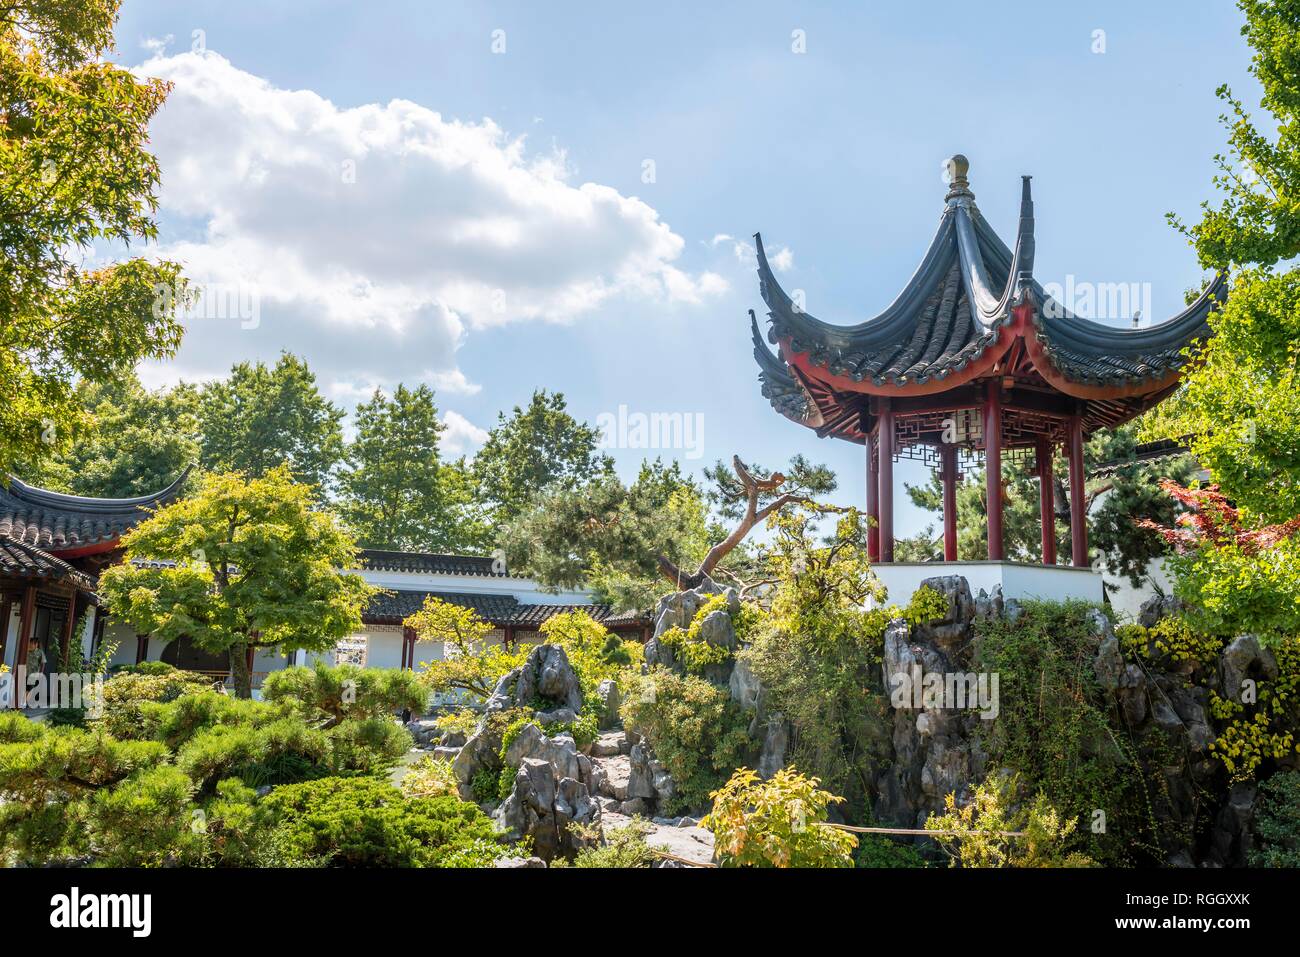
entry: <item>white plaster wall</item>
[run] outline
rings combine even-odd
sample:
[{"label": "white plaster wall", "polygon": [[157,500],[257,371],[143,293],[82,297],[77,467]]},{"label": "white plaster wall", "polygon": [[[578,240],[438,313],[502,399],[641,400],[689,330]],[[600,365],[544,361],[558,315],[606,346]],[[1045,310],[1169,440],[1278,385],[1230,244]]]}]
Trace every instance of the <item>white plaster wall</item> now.
[{"label": "white plaster wall", "polygon": [[591,604],[591,594],[585,591],[546,592],[537,582],[528,579],[464,575],[422,574],[403,572],[378,571],[363,568],[354,571],[371,584],[395,590],[418,591],[438,591],[467,594],[508,594],[525,604]]},{"label": "white plaster wall", "polygon": [[1157,588],[1166,595],[1172,594],[1174,585],[1172,577],[1167,573],[1166,560],[1162,558],[1150,563],[1145,570],[1145,577],[1140,587],[1134,588],[1127,576],[1113,576],[1106,572],[1103,566],[1099,569],[1108,585],[1115,585],[1115,590],[1110,593],[1110,601],[1120,620],[1125,621],[1135,620],[1143,602],[1157,594]]},{"label": "white plaster wall", "polygon": [[925,579],[949,575],[960,575],[966,578],[974,596],[982,590],[991,594],[995,586],[1001,586],[1003,598],[1036,599],[1060,601],[1072,599],[1101,603],[1103,592],[1102,577],[1091,569],[1009,562],[969,561],[970,562],[878,563],[871,568],[888,590],[887,601],[901,606],[906,604]]}]

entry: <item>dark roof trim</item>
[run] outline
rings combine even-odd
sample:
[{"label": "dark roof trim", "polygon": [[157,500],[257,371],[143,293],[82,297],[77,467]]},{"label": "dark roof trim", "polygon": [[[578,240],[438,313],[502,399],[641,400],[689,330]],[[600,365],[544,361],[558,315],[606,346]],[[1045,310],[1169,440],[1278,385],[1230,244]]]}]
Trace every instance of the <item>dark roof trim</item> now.
[{"label": "dark roof trim", "polygon": [[427,590],[388,589],[374,596],[363,614],[363,621],[370,624],[401,624],[404,619],[420,609],[428,597],[434,597],[446,602],[474,610],[479,617],[495,626],[535,627],[558,614],[579,611],[585,612],[598,622],[608,625],[648,625],[649,618],[631,613],[613,611],[609,605],[521,603],[513,595],[462,593]]},{"label": "dark roof trim", "polygon": [[363,549],[361,553],[364,563],[363,567],[367,570],[413,573],[509,578],[514,577],[507,572],[494,570],[497,561],[492,557],[370,549]]},{"label": "dark roof trim", "polygon": [[143,508],[154,506],[175,496],[193,469],[189,465],[170,485],[154,493],[128,498],[104,498],[81,496],[48,490],[29,485],[12,475],[8,476],[8,492],[14,498],[37,507],[66,512],[80,512],[104,515],[131,514]]},{"label": "dark roof trim", "polygon": [[66,562],[36,547],[0,534],[0,575],[24,578],[34,578],[52,581],[66,581],[82,592],[93,593],[95,582],[91,577],[77,570]]}]

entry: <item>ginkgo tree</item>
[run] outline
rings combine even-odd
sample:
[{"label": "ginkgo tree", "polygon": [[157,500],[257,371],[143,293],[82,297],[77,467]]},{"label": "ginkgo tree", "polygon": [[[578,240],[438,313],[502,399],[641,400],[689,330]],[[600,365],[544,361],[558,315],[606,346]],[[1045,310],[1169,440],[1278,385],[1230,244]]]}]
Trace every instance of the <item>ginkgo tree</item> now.
[{"label": "ginkgo tree", "polygon": [[203,651],[227,654],[237,695],[251,697],[250,649],[275,647],[284,650],[327,651],[361,626],[361,611],[375,590],[357,574],[339,570],[358,567],[356,543],[331,514],[313,507],[313,487],[295,483],[284,465],[257,479],[233,473],[205,475],[194,496],[163,507],[123,537],[126,560],[102,573],[100,587],[111,614],[137,631],[165,642],[187,637]]}]

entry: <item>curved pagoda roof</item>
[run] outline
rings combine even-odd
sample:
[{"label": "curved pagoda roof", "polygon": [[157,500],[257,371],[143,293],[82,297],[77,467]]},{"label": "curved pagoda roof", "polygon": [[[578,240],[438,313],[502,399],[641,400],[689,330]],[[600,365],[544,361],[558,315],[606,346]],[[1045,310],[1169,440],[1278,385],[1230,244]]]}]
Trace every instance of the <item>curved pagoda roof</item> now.
[{"label": "curved pagoda roof", "polygon": [[1209,335],[1208,314],[1226,295],[1226,276],[1217,274],[1194,303],[1167,321],[1142,328],[1122,328],[1079,317],[1048,295],[1032,275],[1035,251],[1033,206],[1029,176],[1022,177],[1022,200],[1014,248],[1008,247],[981,215],[969,187],[965,157],[950,159],[951,184],[936,234],[915,273],[889,307],[871,319],[852,325],[828,324],[800,308],[776,280],[759,235],[755,235],[761,293],[769,311],[768,341],[779,346],[778,354],[767,348],[751,311],[751,330],[765,398],[786,417],[826,433],[862,442],[862,430],[851,412],[866,413],[868,396],[908,397],[950,392],[984,377],[1013,376],[1023,383],[1093,405],[1088,427],[1118,424],[1158,402],[1176,385],[1181,369],[1190,361],[1189,346]]},{"label": "curved pagoda roof", "polygon": [[0,483],[0,536],[66,557],[96,553],[111,550],[125,532],[148,516],[152,510],[174,499],[189,473],[188,467],[177,479],[165,488],[152,494],[120,499],[85,497],[38,488],[9,475],[7,487]]}]

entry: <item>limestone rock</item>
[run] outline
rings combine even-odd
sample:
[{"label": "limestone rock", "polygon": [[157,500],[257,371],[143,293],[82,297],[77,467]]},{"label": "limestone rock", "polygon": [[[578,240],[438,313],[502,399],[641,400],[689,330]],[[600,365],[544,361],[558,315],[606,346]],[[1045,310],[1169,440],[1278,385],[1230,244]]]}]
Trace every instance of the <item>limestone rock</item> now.
[{"label": "limestone rock", "polygon": [[1181,601],[1174,596],[1162,595],[1154,595],[1141,604],[1137,618],[1137,623],[1145,628],[1154,627],[1161,619],[1176,614],[1182,607]]},{"label": "limestone rock", "polygon": [[1220,664],[1222,695],[1233,700],[1240,700],[1244,681],[1251,676],[1268,680],[1278,677],[1278,666],[1275,658],[1270,650],[1262,646],[1255,635],[1245,634],[1237,637],[1225,647],[1222,653]]},{"label": "limestone rock", "polygon": [[943,648],[949,648],[967,642],[971,636],[971,626],[975,613],[975,601],[971,594],[968,581],[964,576],[951,575],[928,578],[921,582],[921,587],[927,587],[939,593],[947,602],[946,610],[940,618],[919,625],[914,632],[917,640],[934,644]]},{"label": "limestone rock", "polygon": [[1093,662],[1093,670],[1099,682],[1104,689],[1114,692],[1118,690],[1124,669],[1124,664],[1117,637],[1112,633],[1101,641],[1096,655]]},{"label": "limestone rock", "polygon": [[580,836],[574,826],[599,824],[601,811],[600,804],[581,781],[571,777],[557,777],[555,768],[547,761],[530,757],[524,757],[516,774],[513,791],[497,811],[496,820],[512,840],[531,838],[535,854],[546,862],[560,855],[570,855],[590,843],[591,839]]},{"label": "limestone rock", "polygon": [[467,801],[473,801],[472,779],[482,770],[499,771],[502,766],[500,757],[501,739],[499,733],[494,732],[490,723],[485,721],[480,723],[474,734],[469,738],[453,760],[453,771],[457,780],[460,797]]},{"label": "limestone rock", "polygon": [[786,764],[785,757],[789,742],[790,729],[788,723],[780,712],[775,712],[769,716],[761,750],[756,769],[758,774],[765,779],[770,778]]},{"label": "limestone rock", "polygon": [[538,700],[544,705],[535,709],[537,713],[546,716],[543,720],[562,720],[565,714],[576,716],[582,707],[581,686],[563,647],[544,643],[534,647],[523,665],[513,670],[499,680],[486,705],[486,710],[490,713],[513,707],[533,707]]},{"label": "limestone rock", "polygon": [[591,756],[599,758],[610,757],[621,754],[626,754],[630,752],[630,746],[626,733],[622,731],[610,731],[599,735],[591,748]]},{"label": "limestone rock", "polygon": [[597,689],[598,707],[598,725],[601,730],[616,727],[620,721],[621,695],[617,682],[611,678],[601,681]]}]

